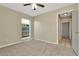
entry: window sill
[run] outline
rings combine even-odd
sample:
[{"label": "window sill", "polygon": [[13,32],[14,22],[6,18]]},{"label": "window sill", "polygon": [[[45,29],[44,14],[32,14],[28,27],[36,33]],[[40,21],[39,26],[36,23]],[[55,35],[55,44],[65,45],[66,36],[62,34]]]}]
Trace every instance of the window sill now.
[{"label": "window sill", "polygon": [[22,40],[31,40],[33,38],[29,37],[26,37],[22,38]]}]

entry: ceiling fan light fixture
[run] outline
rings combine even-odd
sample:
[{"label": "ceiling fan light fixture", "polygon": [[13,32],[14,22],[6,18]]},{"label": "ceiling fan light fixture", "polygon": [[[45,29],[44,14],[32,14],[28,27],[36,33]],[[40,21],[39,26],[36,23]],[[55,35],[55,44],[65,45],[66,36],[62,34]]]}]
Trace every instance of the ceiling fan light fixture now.
[{"label": "ceiling fan light fixture", "polygon": [[64,16],[67,16],[69,14],[65,13],[64,12]]},{"label": "ceiling fan light fixture", "polygon": [[27,6],[31,5],[33,10],[36,10],[38,6],[39,7],[40,7],[44,8],[45,6],[43,4],[35,3],[25,3],[27,4],[23,4],[23,6]]},{"label": "ceiling fan light fixture", "polygon": [[35,10],[36,10],[37,6],[34,2],[32,5],[32,9]]}]

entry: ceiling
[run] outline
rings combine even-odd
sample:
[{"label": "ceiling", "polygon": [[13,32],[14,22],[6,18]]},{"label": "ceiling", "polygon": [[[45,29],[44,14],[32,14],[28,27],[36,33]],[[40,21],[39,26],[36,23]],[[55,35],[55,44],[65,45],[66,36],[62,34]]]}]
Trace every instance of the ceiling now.
[{"label": "ceiling", "polygon": [[72,3],[40,3],[46,6],[43,8],[39,7],[35,10],[32,10],[32,6],[31,5],[27,6],[23,6],[23,3],[0,3],[0,5],[5,6],[3,7],[7,7],[14,10],[27,14],[31,16],[36,16],[47,12],[50,11],[63,7],[71,4]]}]

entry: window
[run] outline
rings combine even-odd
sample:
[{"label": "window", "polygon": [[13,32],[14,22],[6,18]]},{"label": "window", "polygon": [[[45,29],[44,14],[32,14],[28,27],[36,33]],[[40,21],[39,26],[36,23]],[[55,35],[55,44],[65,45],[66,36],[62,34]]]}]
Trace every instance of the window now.
[{"label": "window", "polygon": [[22,18],[22,38],[29,37],[30,35],[30,21],[31,20],[27,19]]}]

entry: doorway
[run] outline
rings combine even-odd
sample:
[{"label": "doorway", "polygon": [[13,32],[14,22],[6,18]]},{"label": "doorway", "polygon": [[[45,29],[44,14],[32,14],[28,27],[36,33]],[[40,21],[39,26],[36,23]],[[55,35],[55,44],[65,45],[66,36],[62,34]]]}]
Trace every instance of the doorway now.
[{"label": "doorway", "polygon": [[62,23],[62,38],[66,38],[65,39],[69,38],[69,22],[64,22],[66,23]]},{"label": "doorway", "polygon": [[71,41],[72,43],[72,12],[65,12],[67,13],[62,13],[58,15],[58,41],[59,45],[61,45],[67,47],[71,47],[72,45]]}]

